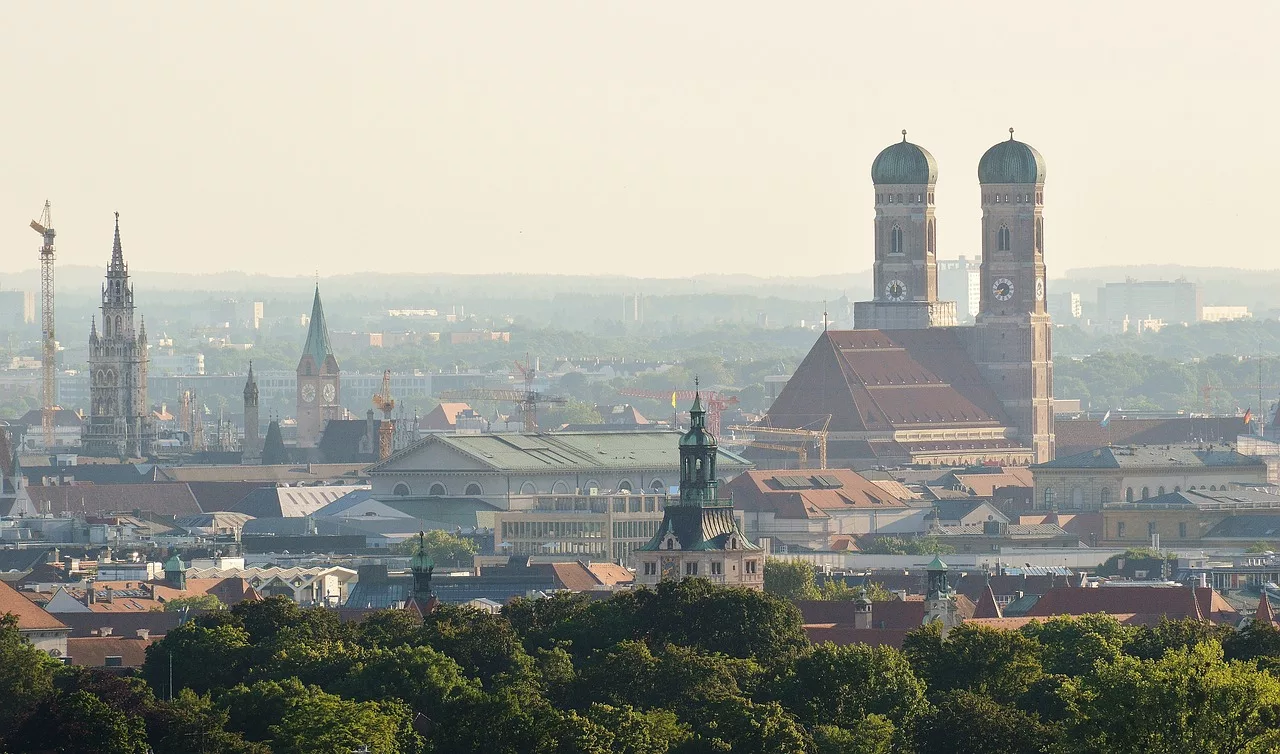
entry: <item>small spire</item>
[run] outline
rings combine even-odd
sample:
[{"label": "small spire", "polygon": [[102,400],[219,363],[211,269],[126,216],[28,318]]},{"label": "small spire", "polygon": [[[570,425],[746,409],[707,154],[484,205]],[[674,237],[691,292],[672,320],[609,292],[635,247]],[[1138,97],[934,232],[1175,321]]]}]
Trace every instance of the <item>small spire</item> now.
[{"label": "small spire", "polygon": [[1254,617],[1254,621],[1262,623],[1274,623],[1274,617],[1265,588],[1264,587]]},{"label": "small spire", "polygon": [[903,129],[901,132],[903,139],[902,138],[903,143],[907,143],[907,130]]},{"label": "small spire", "polygon": [[1014,129],[1015,128],[1011,127],[1008,129],[1010,135],[1009,140],[1012,141],[1014,140]]},{"label": "small spire", "polygon": [[119,212],[115,212],[115,225],[111,264],[112,270],[121,270],[124,266],[119,223]]}]

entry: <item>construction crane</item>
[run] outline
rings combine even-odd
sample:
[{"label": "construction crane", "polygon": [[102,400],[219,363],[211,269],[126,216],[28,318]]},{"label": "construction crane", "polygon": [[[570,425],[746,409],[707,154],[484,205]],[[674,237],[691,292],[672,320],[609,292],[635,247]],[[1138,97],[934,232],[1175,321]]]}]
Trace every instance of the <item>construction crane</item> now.
[{"label": "construction crane", "polygon": [[42,426],[46,450],[54,447],[55,403],[56,349],[54,307],[54,262],[55,256],[54,239],[57,233],[52,226],[50,201],[46,200],[40,220],[31,222],[30,227],[43,236],[43,242],[39,253],[41,274],[42,340]]},{"label": "construction crane", "polygon": [[714,436],[720,436],[720,417],[722,412],[729,407],[740,402],[737,396],[726,395],[713,391],[679,390],[664,391],[635,388],[623,388],[618,391],[621,396],[646,398],[662,400],[670,400],[673,395],[676,401],[681,402],[693,400],[695,394],[699,394],[705,406],[708,431]]},{"label": "construction crane", "polygon": [[396,401],[391,396],[391,370],[385,370],[383,377],[381,391],[373,395],[372,400],[374,407],[382,412],[383,418],[378,430],[379,449],[378,460],[384,460],[390,456],[392,452],[394,433],[394,426],[392,420],[392,412],[396,405]]},{"label": "construction crane", "polygon": [[565,405],[569,400],[560,396],[551,396],[532,390],[486,389],[474,389],[450,390],[441,393],[441,398],[448,400],[464,400],[510,402],[517,404],[521,412],[523,430],[527,433],[534,433],[538,432],[537,415],[537,406],[542,405]]},{"label": "construction crane", "polygon": [[[810,443],[814,444],[817,448],[819,456],[819,469],[827,469],[827,427],[831,418],[828,414],[822,422],[820,429],[805,429],[779,428],[757,425],[734,425],[729,428],[734,431],[752,434],[760,434],[785,438],[801,438],[803,442],[799,447],[803,448]],[[750,439],[747,444],[762,447]],[[803,467],[805,456],[801,454],[801,463]]]},{"label": "construction crane", "polygon": [[807,468],[807,463],[808,451],[805,445],[785,445],[772,443],[768,443],[752,439],[745,442],[747,446],[765,449],[794,453],[797,455],[799,469],[803,469]]}]

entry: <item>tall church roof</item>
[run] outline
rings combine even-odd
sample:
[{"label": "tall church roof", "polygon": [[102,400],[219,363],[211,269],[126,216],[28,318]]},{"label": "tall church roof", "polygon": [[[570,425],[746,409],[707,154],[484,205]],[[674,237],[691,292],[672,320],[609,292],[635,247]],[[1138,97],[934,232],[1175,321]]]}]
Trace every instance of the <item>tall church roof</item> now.
[{"label": "tall church roof", "polygon": [[904,129],[902,141],[887,147],[878,154],[872,165],[872,178],[874,184],[929,184],[936,183],[938,175],[938,167],[935,158],[924,148],[906,141],[906,132]]},{"label": "tall church roof", "polygon": [[123,273],[126,269],[124,265],[119,223],[119,213],[115,212],[115,222],[114,237],[112,255],[109,272],[116,272]]},{"label": "tall church roof", "polygon": [[328,356],[332,354],[332,349],[318,286],[315,291],[308,333],[304,349],[304,355],[310,354],[318,365],[323,364]]},{"label": "tall church roof", "polygon": [[1029,145],[1013,139],[1013,129],[1010,129],[1010,138],[995,145],[986,151],[980,160],[978,170],[980,184],[1036,184],[1044,182],[1046,175],[1045,161],[1039,152]]}]

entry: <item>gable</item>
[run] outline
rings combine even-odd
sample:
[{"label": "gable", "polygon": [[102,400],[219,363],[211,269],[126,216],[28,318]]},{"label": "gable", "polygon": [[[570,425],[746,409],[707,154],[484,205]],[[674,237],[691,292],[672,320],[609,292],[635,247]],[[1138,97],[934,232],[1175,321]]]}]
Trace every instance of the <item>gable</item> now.
[{"label": "gable", "polygon": [[445,470],[476,471],[485,471],[492,470],[492,466],[462,452],[436,437],[429,437],[415,445],[368,469],[371,474],[383,474],[399,472],[415,472]]}]

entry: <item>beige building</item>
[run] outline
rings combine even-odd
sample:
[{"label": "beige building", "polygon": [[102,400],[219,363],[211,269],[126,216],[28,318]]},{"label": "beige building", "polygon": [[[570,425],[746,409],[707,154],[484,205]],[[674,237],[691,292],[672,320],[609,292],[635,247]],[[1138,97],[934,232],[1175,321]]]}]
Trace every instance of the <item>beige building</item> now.
[{"label": "beige building", "polygon": [[[1103,544],[1115,546],[1148,545],[1157,534],[1161,546],[1222,546],[1223,542],[1216,541],[1225,529],[1242,528],[1231,525],[1244,523],[1244,530],[1280,531],[1280,496],[1251,489],[1233,489],[1183,491],[1132,502],[1112,503],[1103,510]],[[1253,537],[1247,544],[1267,537]]]},{"label": "beige building", "polygon": [[1177,446],[1108,446],[1031,466],[1035,484],[1033,504],[1036,509],[1067,512],[1105,509],[1109,504],[1141,501],[1171,493],[1203,489],[1211,492],[1228,489],[1234,485],[1267,483],[1267,466],[1262,460],[1243,455],[1229,448]]},{"label": "beige building", "polygon": [[523,556],[547,556],[568,555],[629,565],[633,552],[654,537],[662,520],[669,496],[665,494],[552,495],[536,496],[532,509],[503,511],[494,514],[495,549],[500,555]]}]

